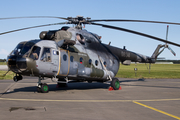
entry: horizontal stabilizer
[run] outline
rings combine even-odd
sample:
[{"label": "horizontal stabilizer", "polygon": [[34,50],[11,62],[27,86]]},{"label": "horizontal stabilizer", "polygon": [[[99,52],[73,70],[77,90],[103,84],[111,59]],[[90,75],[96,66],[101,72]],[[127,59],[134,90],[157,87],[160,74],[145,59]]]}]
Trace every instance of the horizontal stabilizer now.
[{"label": "horizontal stabilizer", "polygon": [[121,63],[124,65],[130,65],[131,64],[131,60],[126,60]]}]

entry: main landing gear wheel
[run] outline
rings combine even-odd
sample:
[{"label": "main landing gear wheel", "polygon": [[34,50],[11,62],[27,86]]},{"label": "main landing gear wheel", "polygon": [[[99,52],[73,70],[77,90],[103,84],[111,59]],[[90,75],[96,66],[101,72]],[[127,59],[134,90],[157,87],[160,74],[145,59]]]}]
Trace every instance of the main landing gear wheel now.
[{"label": "main landing gear wheel", "polygon": [[119,90],[120,86],[120,83],[118,79],[117,78],[113,78],[111,82],[111,87],[115,90]]},{"label": "main landing gear wheel", "polygon": [[48,93],[49,92],[49,88],[47,84],[45,83],[41,83],[43,84],[39,84],[37,88],[37,92]]}]

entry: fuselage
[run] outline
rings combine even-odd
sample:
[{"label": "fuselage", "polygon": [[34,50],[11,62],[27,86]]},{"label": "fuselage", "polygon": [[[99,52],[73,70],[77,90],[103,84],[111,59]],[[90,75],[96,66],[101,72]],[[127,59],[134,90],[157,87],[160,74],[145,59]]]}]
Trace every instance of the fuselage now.
[{"label": "fuselage", "polygon": [[[32,40],[19,43],[15,49],[11,52],[7,59],[9,69],[14,72],[18,74],[30,76],[52,77],[63,78],[68,77],[69,79],[88,80],[108,80],[116,75],[119,69],[120,63],[129,60],[129,61],[140,62],[151,63],[149,57],[145,56],[119,48],[104,44],[99,40],[99,36],[95,34],[89,32],[85,30],[81,30],[73,28],[70,28],[66,31],[59,31],[62,33],[58,33],[55,40]],[[80,35],[84,42],[77,40],[77,34]],[[70,40],[71,43],[65,43],[65,38]],[[63,38],[58,39],[60,35]],[[70,36],[69,39],[68,34]],[[72,45],[72,41],[74,44]]]}]

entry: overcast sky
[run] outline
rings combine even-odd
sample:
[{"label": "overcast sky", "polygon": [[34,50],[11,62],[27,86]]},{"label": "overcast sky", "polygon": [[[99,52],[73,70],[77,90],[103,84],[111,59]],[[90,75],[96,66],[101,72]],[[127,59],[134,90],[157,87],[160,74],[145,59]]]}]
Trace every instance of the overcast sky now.
[{"label": "overcast sky", "polygon": [[[31,16],[46,16],[75,17],[79,15],[86,17],[91,17],[91,19],[130,19],[151,20],[171,22],[180,22],[180,6],[179,8],[180,2],[179,0],[92,0],[88,1],[84,0],[1,0],[0,9],[0,18],[10,17]],[[144,55],[151,56],[158,44],[164,44],[164,43],[148,38],[121,31],[114,30],[100,27],[101,26],[86,25],[86,29],[91,32],[99,34],[102,38],[102,42],[108,44],[111,40],[111,45],[122,48],[125,46],[128,50],[139,53]],[[35,39],[39,39],[39,34],[41,31],[54,30],[59,29],[63,26],[56,26],[44,27],[11,33],[4,35],[0,35],[0,59],[6,58],[9,53],[14,49],[19,42],[29,40]],[[166,29],[167,25],[165,24],[139,23],[119,22],[100,22],[106,24],[117,26],[129,29],[134,30],[148,34],[165,39],[166,37]],[[38,19],[27,19],[5,20],[0,20],[0,33],[12,30],[21,28],[52,23],[63,22],[63,20],[51,18],[49,20],[48,18]],[[170,25],[169,29],[168,40],[173,42],[180,43],[180,25]],[[164,57],[167,59],[176,59],[180,60],[180,48],[172,45],[169,46],[177,53],[176,57],[173,56],[167,48],[159,57]]]}]

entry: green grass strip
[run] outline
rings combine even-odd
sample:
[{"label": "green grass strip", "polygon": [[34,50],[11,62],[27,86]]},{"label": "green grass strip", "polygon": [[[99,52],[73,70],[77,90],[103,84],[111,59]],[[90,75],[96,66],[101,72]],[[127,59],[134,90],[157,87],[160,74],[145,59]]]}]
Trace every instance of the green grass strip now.
[{"label": "green grass strip", "polygon": [[8,71],[0,71],[0,81],[1,80],[7,79],[5,80],[9,79],[7,80],[12,80],[15,75],[16,74],[11,71],[8,72],[5,77],[1,77],[3,75]]},{"label": "green grass strip", "polygon": [[[134,65],[136,64],[132,64],[128,66],[122,65],[121,64],[118,72],[116,76],[116,77],[129,78],[151,78],[155,79],[160,78],[180,78],[180,64],[151,64],[151,67],[150,72],[149,74],[149,69],[147,69],[147,66],[149,67],[149,64],[145,65],[146,64],[140,64]],[[135,73],[134,68],[137,68],[137,70]]]}]

